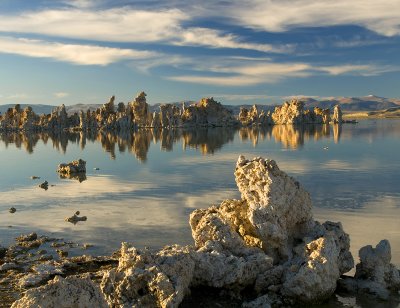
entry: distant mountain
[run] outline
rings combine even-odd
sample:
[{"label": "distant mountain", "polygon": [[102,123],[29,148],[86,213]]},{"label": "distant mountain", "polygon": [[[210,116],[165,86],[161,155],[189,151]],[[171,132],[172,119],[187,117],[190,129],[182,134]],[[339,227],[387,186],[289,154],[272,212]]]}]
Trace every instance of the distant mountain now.
[{"label": "distant mountain", "polygon": [[76,105],[72,105],[66,106],[66,109],[67,113],[71,115],[75,113],[79,113],[82,109],[82,111],[88,111],[86,110],[94,111],[101,107],[103,105],[101,104],[74,104]]},{"label": "distant mountain", "polygon": [[[27,104],[20,104],[21,108],[22,109],[23,109],[28,106],[31,106],[33,110],[36,114],[48,114],[57,106],[38,104],[29,105]],[[10,108],[14,108],[15,106],[15,104],[7,104],[3,105],[0,105],[0,113],[3,114]]]},{"label": "distant mountain", "polygon": [[391,108],[400,106],[400,99],[390,99],[376,96],[372,95],[361,97],[341,97],[325,99],[321,100],[317,100],[313,98],[302,98],[301,100],[305,102],[306,109],[311,109],[315,107],[326,108],[332,108],[336,105],[340,105],[343,111],[370,111],[383,110]]}]

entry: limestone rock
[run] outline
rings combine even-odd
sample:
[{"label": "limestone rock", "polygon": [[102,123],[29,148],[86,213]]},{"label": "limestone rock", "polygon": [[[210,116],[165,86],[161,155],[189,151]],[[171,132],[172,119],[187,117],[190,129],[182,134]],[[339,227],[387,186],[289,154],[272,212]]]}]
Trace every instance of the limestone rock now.
[{"label": "limestone rock", "polygon": [[390,263],[391,259],[391,248],[388,240],[382,240],[377,245],[375,249],[370,245],[362,247],[359,251],[360,262],[356,267],[356,272],[354,278],[355,278],[356,288],[359,292],[366,292],[375,295],[386,300],[390,292],[398,292],[400,289],[400,277],[399,270],[394,265]]},{"label": "limestone rock", "polygon": [[28,290],[21,299],[13,303],[11,307],[15,308],[40,307],[46,308],[57,307],[63,308],[72,307],[77,307],[81,308],[88,307],[95,307],[104,308],[108,307],[106,302],[98,287],[87,277],[83,278],[74,277],[72,276],[65,279],[57,275],[54,279],[44,286]]},{"label": "limestone rock", "polygon": [[268,295],[263,295],[252,301],[243,303],[242,308],[271,308],[271,303],[269,298]]},{"label": "limestone rock", "polygon": [[182,114],[182,121],[184,126],[201,126],[205,127],[226,126],[231,126],[236,125],[237,121],[232,115],[230,111],[224,107],[223,107],[221,103],[217,102],[212,98],[203,98],[197,103],[184,108]]},{"label": "limestone rock", "polygon": [[276,124],[303,124],[304,103],[300,101],[297,100],[293,100],[289,102],[285,102],[282,106],[277,106],[272,114],[272,119],[275,125]]},{"label": "limestone rock", "polygon": [[256,158],[252,160],[246,160],[244,156],[240,156],[236,165],[235,176],[236,182],[243,199],[248,203],[248,218],[250,222],[255,228],[257,237],[262,241],[263,249],[274,256],[276,252],[285,259],[291,255],[291,245],[293,240],[301,238],[312,229],[314,223],[312,219],[311,204],[311,199],[309,193],[303,189],[300,183],[279,169],[275,161],[261,158]]},{"label": "limestone rock", "polygon": [[86,171],[86,161],[85,161],[81,159],[77,159],[79,160],[71,161],[73,162],[59,164],[57,171],[58,172],[61,174],[66,174],[85,173]]},{"label": "limestone rock", "polygon": [[123,242],[118,268],[110,271],[105,274],[101,283],[101,288],[106,297],[107,301],[110,306],[124,307],[128,306],[143,307],[178,307],[189,289],[189,285],[192,279],[194,267],[194,262],[190,255],[190,247],[170,246],[163,249],[156,254],[152,254],[146,250],[138,250]]},{"label": "limestone rock", "polygon": [[140,92],[135,99],[135,100],[130,103],[129,102],[130,107],[132,110],[133,114],[133,118],[137,127],[149,127],[151,124],[151,114],[149,111],[149,107],[146,101],[146,93],[142,92]]},{"label": "limestone rock", "polygon": [[336,105],[335,104],[332,118],[332,122],[337,124],[341,124],[343,122],[342,113],[340,105]]},{"label": "limestone rock", "polygon": [[295,264],[291,265],[290,270],[286,272],[285,280],[282,292],[285,297],[294,298],[296,302],[308,303],[320,301],[332,295],[336,288],[336,283],[340,276],[338,260],[340,249],[335,242],[334,236],[327,234],[327,235],[310,242],[306,246],[306,259],[299,264]]}]

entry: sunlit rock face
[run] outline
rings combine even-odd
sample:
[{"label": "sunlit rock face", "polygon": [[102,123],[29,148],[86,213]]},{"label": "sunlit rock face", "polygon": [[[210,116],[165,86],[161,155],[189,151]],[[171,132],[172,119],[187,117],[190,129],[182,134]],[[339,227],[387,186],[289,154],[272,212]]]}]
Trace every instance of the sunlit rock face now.
[{"label": "sunlit rock face", "polygon": [[272,118],[273,124],[293,124],[297,125],[304,124],[329,124],[331,120],[330,113],[330,109],[324,109],[317,107],[314,108],[314,110],[304,110],[304,103],[295,99],[289,102],[285,102],[282,106],[277,106],[272,114]]},{"label": "sunlit rock face", "polygon": [[147,250],[139,250],[124,243],[122,245],[118,268],[110,271],[105,274],[101,283],[101,289],[110,307],[178,307],[182,300],[189,290],[189,286],[193,276],[194,262],[190,254],[192,249],[190,247],[168,246],[153,255]]},{"label": "sunlit rock face", "polygon": [[303,124],[304,103],[300,101],[297,100],[293,100],[289,102],[285,102],[282,106],[277,106],[272,114],[272,119],[274,124]]},{"label": "sunlit rock face", "polygon": [[21,299],[13,303],[11,307],[15,308],[38,307],[93,307],[106,308],[108,306],[98,286],[97,286],[88,278],[69,277],[65,279],[60,276],[56,276],[52,281],[49,281],[47,285],[37,288],[28,290]]},{"label": "sunlit rock face", "polygon": [[[340,223],[327,222],[323,224],[314,221],[311,210],[311,200],[309,195],[297,181],[279,169],[275,161],[261,158],[249,160],[240,155],[235,172],[236,181],[243,200],[225,200],[220,205],[194,211],[189,218],[197,254],[209,253],[209,270],[218,272],[219,281],[236,281],[236,288],[253,285],[257,295],[267,294],[272,301],[289,304],[317,302],[332,295],[340,275],[350,270],[354,264],[349,248],[349,236],[344,232]],[[215,258],[230,258],[230,263],[235,264],[237,256],[242,259],[242,267],[247,268],[246,275],[239,273],[243,279],[234,278],[239,272],[232,268],[227,275],[221,274],[221,270],[214,269],[212,264],[218,264],[222,267],[225,263],[220,260],[210,261]],[[198,283],[211,285],[204,264],[201,279],[193,279]],[[196,277],[196,270],[201,262],[197,260],[194,277]],[[233,287],[228,283],[223,287]]]},{"label": "sunlit rock face", "polygon": [[290,244],[295,240],[301,238],[313,227],[311,208],[311,199],[309,193],[304,190],[298,182],[281,171],[273,160],[266,160],[262,158],[258,158],[251,160],[246,160],[242,155],[237,162],[235,173],[236,182],[243,199],[249,206],[247,213],[249,220],[254,227],[266,250],[272,252],[276,249],[281,256],[288,256],[291,254],[290,249]]},{"label": "sunlit rock face", "polygon": [[72,175],[80,173],[85,173],[86,171],[86,161],[85,161],[81,159],[77,159],[79,160],[71,161],[73,162],[59,164],[57,171],[58,173],[66,175]]},{"label": "sunlit rock face", "polygon": [[336,124],[341,124],[343,121],[342,116],[343,118],[343,116],[340,105],[335,105],[334,107],[332,119],[332,122]]},{"label": "sunlit rock face", "polygon": [[201,126],[205,127],[220,126],[232,126],[238,123],[232,115],[230,111],[223,107],[221,103],[217,102],[212,98],[202,98],[198,103],[185,107],[182,113],[182,122],[183,126]]},{"label": "sunlit rock face", "polygon": [[260,125],[263,126],[272,125],[272,119],[270,113],[271,112],[266,113],[262,110],[263,111],[259,112],[256,105],[253,105],[251,109],[249,111],[247,108],[241,107],[238,117],[238,119],[240,122],[242,126],[252,126],[256,125],[256,126]]},{"label": "sunlit rock face", "polygon": [[152,115],[149,111],[149,106],[147,102],[146,101],[146,93],[142,92],[140,92],[134,100],[135,101],[130,102],[129,105],[132,110],[134,123],[138,127],[151,127]]}]

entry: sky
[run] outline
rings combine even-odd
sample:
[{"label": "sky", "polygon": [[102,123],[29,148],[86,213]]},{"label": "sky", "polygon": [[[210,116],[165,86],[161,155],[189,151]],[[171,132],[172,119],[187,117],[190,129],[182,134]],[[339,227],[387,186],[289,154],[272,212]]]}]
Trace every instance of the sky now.
[{"label": "sky", "polygon": [[203,97],[213,97],[224,104],[279,103],[293,96],[306,96],[320,98],[339,96],[363,96],[372,94],[385,97],[400,97],[400,0],[394,0],[216,0],[212,1],[102,0],[0,0],[0,104],[48,104],[52,105],[84,103],[104,103],[114,94],[117,102],[129,102],[141,91],[146,91],[149,104],[197,100]]}]

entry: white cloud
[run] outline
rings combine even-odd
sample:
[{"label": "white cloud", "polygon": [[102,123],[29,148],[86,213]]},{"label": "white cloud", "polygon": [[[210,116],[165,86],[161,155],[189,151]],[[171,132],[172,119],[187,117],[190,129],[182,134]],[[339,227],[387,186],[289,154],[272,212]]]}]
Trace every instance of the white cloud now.
[{"label": "white cloud", "polygon": [[53,94],[55,95],[54,96],[57,98],[64,98],[70,95],[68,94],[70,93],[62,92],[57,92]]},{"label": "white cloud", "polygon": [[0,37],[0,53],[9,53],[32,57],[44,58],[48,58],[80,65],[107,65],[111,63],[123,60],[142,59],[156,56],[157,54],[153,52],[128,49],[123,49],[90,45],[68,44],[58,43],[19,38],[4,37]]},{"label": "white cloud", "polygon": [[344,65],[329,66],[325,66],[317,67],[316,69],[334,76],[346,74],[349,74],[365,76],[372,76],[379,75],[383,73],[399,71],[400,69],[398,66],[394,66],[369,64],[359,65],[352,65],[346,64]]},{"label": "white cloud", "polygon": [[166,77],[167,79],[176,81],[203,84],[222,86],[247,86],[261,84],[275,83],[287,78],[299,78],[325,74],[333,76],[344,75],[370,76],[390,72],[399,71],[400,68],[395,66],[382,66],[371,64],[350,65],[350,64],[326,66],[316,66],[306,63],[299,62],[277,63],[268,62],[260,63],[254,63],[254,61],[242,61],[242,62],[226,60],[227,61],[209,60],[206,64],[194,66],[193,69],[203,73],[202,75],[183,75]]},{"label": "white cloud", "polygon": [[294,45],[281,45],[261,44],[245,42],[235,35],[213,29],[194,27],[184,28],[181,23],[191,19],[190,13],[174,8],[155,11],[133,9],[129,7],[115,8],[100,10],[89,10],[94,3],[90,1],[67,1],[67,3],[72,4],[75,8],[52,10],[45,10],[33,12],[25,12],[18,16],[0,15],[0,31],[4,32],[38,34],[77,39],[94,40],[109,42],[159,42],[182,46],[202,46],[214,48],[248,49],[262,52],[285,53],[294,51]]},{"label": "white cloud", "polygon": [[220,31],[212,29],[206,28],[189,28],[182,32],[178,39],[174,44],[184,46],[190,45],[195,46],[207,46],[213,48],[224,48],[241,49],[254,50],[262,52],[285,53],[290,53],[294,51],[294,45],[287,44],[283,45],[259,44],[242,42],[238,37],[232,34],[224,34]]},{"label": "white cloud", "polygon": [[233,1],[228,9],[229,15],[235,20],[241,24],[248,27],[274,32],[280,32],[299,27],[311,27],[345,25],[356,25],[361,26],[385,36],[392,36],[400,34],[400,1],[396,0],[383,0],[379,1],[373,0],[321,0],[317,1],[311,0],[272,0],[268,1],[258,0],[248,1]]},{"label": "white cloud", "polygon": [[0,15],[0,29],[4,32],[12,32],[41,34],[78,39],[96,40],[112,42],[145,42],[162,41],[171,37],[175,31],[180,31],[179,22],[188,19],[188,16],[178,9],[173,9],[162,11],[154,11],[134,10],[126,7],[103,10],[93,10],[71,9],[47,10],[21,13],[19,16],[5,15]]},{"label": "white cloud", "polygon": [[25,99],[29,97],[27,94],[23,93],[14,93],[16,94],[11,94],[6,97],[8,99]]}]

